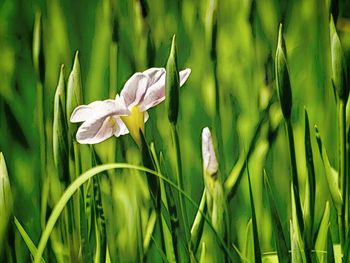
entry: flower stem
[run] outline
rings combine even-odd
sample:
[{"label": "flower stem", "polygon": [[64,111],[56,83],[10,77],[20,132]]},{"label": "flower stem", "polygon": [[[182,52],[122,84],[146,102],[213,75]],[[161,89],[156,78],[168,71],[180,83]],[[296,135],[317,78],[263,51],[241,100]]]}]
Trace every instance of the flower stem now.
[{"label": "flower stem", "polygon": [[[176,126],[175,124],[171,124],[171,126],[172,138],[175,149],[176,159],[176,177],[177,185],[180,189],[184,190],[184,187],[182,175],[182,168],[181,155],[180,148],[179,139],[177,131]],[[182,222],[184,233],[185,238],[187,243],[190,239],[189,238],[189,225],[188,220],[185,203],[183,197],[181,193],[179,193],[179,200],[180,210],[181,216],[179,217]]]}]

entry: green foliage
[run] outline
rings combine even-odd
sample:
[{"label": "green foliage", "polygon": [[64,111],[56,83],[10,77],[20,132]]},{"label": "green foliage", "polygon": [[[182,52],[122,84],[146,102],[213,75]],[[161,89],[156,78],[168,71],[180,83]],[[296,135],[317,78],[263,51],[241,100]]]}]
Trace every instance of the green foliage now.
[{"label": "green foliage", "polygon": [[[275,1],[207,0],[203,1],[111,0],[78,2],[52,0],[34,1],[4,0],[0,5],[0,179],[0,262],[108,262],[348,262],[350,258],[350,214],[349,145],[350,109],[348,73],[350,42],[348,11],[350,7],[347,1]],[[129,134],[111,138],[95,145],[80,145],[76,140],[78,125],[70,122],[71,113],[79,105],[115,98],[131,75],[149,68],[166,66],[165,101],[147,112],[149,118],[136,145]],[[200,134],[204,127],[210,127],[213,134],[213,146],[216,150],[216,170],[212,174],[202,169]],[[192,74],[181,89],[179,83],[179,71],[189,67]],[[309,125],[320,127],[312,131]],[[279,128],[284,121],[285,130]]]}]

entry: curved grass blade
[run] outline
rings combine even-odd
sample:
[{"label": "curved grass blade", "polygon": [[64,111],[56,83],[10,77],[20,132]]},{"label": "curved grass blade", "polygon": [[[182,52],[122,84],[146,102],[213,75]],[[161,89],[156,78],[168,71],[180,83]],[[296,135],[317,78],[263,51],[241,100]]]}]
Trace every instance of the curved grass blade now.
[{"label": "curved grass blade", "polygon": [[[32,256],[34,257],[37,252],[37,249],[34,243],[29,236],[25,230],[15,216],[14,217],[14,223],[16,227],[23,239]],[[44,259],[42,257],[40,261],[40,262],[45,263]]]},{"label": "curved grass blade", "polygon": [[[44,251],[49,238],[52,231],[61,213],[65,207],[67,203],[77,190],[81,186],[94,176],[102,172],[113,169],[133,169],[150,173],[157,176],[180,192],[197,210],[198,206],[194,200],[190,196],[171,181],[157,172],[141,166],[133,165],[125,163],[110,163],[95,167],[94,167],[87,171],[82,174],[72,182],[70,186],[67,188],[54,208],[47,222],[46,227],[43,232],[39,242],[38,249],[34,259],[34,263],[38,263]],[[233,261],[233,259],[230,251],[223,240],[217,234],[215,230],[208,217],[204,214],[202,214],[209,227],[213,230],[220,246],[226,254],[227,258]]]}]

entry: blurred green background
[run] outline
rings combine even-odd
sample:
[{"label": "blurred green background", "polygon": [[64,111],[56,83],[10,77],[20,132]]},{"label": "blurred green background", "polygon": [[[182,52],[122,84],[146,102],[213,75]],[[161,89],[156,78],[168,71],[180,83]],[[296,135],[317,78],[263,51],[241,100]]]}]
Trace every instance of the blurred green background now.
[{"label": "blurred green background", "polygon": [[[175,1],[157,0],[45,1],[0,0],[0,149],[4,154],[7,163],[14,200],[14,214],[20,221],[36,244],[40,236],[41,174],[40,139],[38,113],[38,76],[33,65],[32,56],[33,30],[35,14],[41,11],[43,27],[42,34],[43,61],[41,65],[43,88],[47,174],[53,172],[52,140],[53,101],[61,64],[65,65],[66,77],[70,71],[75,53],[79,49],[84,104],[113,97],[121,90],[126,80],[136,71],[142,71],[150,67],[165,67],[173,33],[177,35],[178,61],[179,69],[191,68],[192,72],[189,79],[181,90],[180,97],[181,106],[178,127],[180,139],[185,191],[199,203],[203,187],[200,136],[202,128],[206,126],[213,127],[218,116],[215,103],[215,91],[208,30],[210,1],[184,0]],[[217,71],[220,94],[220,108],[222,135],[216,134],[214,138],[222,138],[222,148],[217,150],[222,179],[228,175],[240,155],[247,150],[264,103],[275,90],[273,62],[277,40],[278,23],[283,21],[293,94],[292,122],[294,126],[298,166],[301,179],[302,196],[306,172],[304,153],[304,106],[308,110],[311,126],[317,124],[325,142],[331,161],[337,166],[336,106],[330,80],[330,58],[328,17],[330,5],[327,1],[291,1],[265,0],[256,2],[256,12],[251,12],[251,0],[220,0],[218,6]],[[272,240],[271,225],[265,195],[263,191],[262,171],[264,167],[272,178],[271,183],[277,196],[281,216],[287,230],[289,222],[289,187],[290,174],[287,138],[282,124],[272,145],[266,139],[268,127],[263,128],[249,164],[252,178],[263,253],[274,250]],[[164,103],[149,111],[150,118],[146,125],[146,136],[149,141],[155,141],[156,149],[167,152],[170,146],[170,135]],[[238,192],[230,204],[232,230],[243,239],[250,212],[248,186],[244,175]],[[320,220],[324,205],[329,196],[322,165],[315,141],[312,136],[317,181],[316,206],[316,220]],[[338,27],[345,53],[350,54],[350,34],[349,13],[345,13],[350,7],[340,2]],[[103,150],[112,138],[96,147],[104,162],[109,161],[108,152]],[[136,146],[128,135],[118,139],[134,151]],[[22,241],[18,234],[9,239],[10,244],[19,245]],[[279,104],[274,103],[275,110],[271,118],[280,119]],[[188,204],[189,218],[192,222],[196,210]],[[121,154],[118,161],[124,161],[126,157]]]}]

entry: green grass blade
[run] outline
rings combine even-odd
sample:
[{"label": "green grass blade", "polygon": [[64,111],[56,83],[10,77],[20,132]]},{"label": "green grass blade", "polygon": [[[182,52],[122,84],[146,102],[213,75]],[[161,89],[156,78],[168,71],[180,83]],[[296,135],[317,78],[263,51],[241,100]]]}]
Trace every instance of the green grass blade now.
[{"label": "green grass blade", "polygon": [[253,234],[254,244],[254,253],[255,263],[260,263],[262,262],[261,251],[260,245],[258,232],[257,221],[255,210],[255,206],[253,196],[251,181],[249,170],[247,167],[248,179],[249,187],[250,205],[251,203],[252,219]]},{"label": "green grass blade", "polygon": [[339,187],[339,175],[337,171],[331,166],[328,156],[327,152],[323,143],[319,132],[317,127],[315,126],[316,139],[323,163],[325,170],[326,177],[328,184],[329,190],[331,194],[332,199],[337,209],[338,213],[342,211],[341,210],[343,202],[341,193]]},{"label": "green grass blade", "polygon": [[346,236],[347,236],[347,238],[345,242],[343,251],[344,251],[343,257],[343,261],[341,262],[350,262],[350,230],[349,230]]},{"label": "green grass blade", "polygon": [[191,253],[196,254],[200,242],[204,227],[204,219],[203,214],[205,214],[207,210],[206,197],[206,190],[204,190],[202,196],[200,203],[199,208],[197,212],[193,223],[191,229],[191,236],[190,247]]},{"label": "green grass blade", "polygon": [[306,198],[308,201],[306,204],[306,208],[304,212],[305,216],[306,226],[306,244],[308,252],[311,252],[312,245],[313,239],[313,224],[314,220],[315,200],[316,185],[314,165],[312,149],[310,137],[309,118],[305,108],[305,131],[304,137],[305,151],[306,161],[308,173],[308,197]]},{"label": "green grass blade", "polygon": [[327,244],[327,261],[325,262],[330,263],[335,263],[334,251],[332,237],[330,229],[330,227],[328,227]]},{"label": "green grass blade", "polygon": [[272,220],[274,226],[273,229],[275,237],[275,241],[277,250],[278,257],[281,263],[286,262],[284,263],[289,263],[290,261],[289,247],[288,246],[287,240],[284,233],[283,228],[280,217],[278,213],[276,202],[267,176],[266,171],[264,171],[264,179],[266,191],[267,191],[270,208],[270,212]]},{"label": "green grass blade", "polygon": [[[18,218],[14,217],[14,223],[21,236],[22,237],[30,252],[33,257],[36,255],[37,251],[37,249],[34,243],[29,236],[25,230],[17,219]],[[43,258],[41,258],[41,261],[42,263],[45,262]]]},{"label": "green grass blade", "polygon": [[318,232],[318,233],[315,244],[315,248],[317,260],[317,262],[321,263],[326,262],[326,256],[323,252],[323,251],[327,251],[327,238],[329,226],[330,212],[330,207],[328,201],[325,206],[324,212],[323,215]]}]

